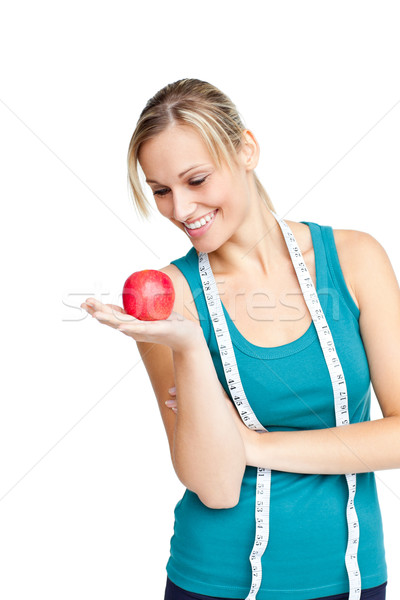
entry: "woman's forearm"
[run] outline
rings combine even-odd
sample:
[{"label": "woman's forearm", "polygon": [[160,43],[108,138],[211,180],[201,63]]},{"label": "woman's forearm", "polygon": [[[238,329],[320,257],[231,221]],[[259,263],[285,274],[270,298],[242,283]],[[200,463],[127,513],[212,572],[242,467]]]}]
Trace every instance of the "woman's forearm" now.
[{"label": "woman's forearm", "polygon": [[238,426],[245,442],[247,464],[276,470],[308,474],[340,474],[369,472],[387,469],[400,468],[400,416],[390,416],[385,418],[326,429],[297,431],[282,431],[261,433],[243,431],[239,422]]},{"label": "woman's forearm", "polygon": [[188,488],[197,493],[202,502],[211,508],[228,508],[236,505],[239,499],[242,480],[246,466],[244,444],[227,405],[225,392],[219,380],[207,345],[202,334],[197,346],[185,352],[173,354],[177,400],[179,409],[176,415],[173,452],[174,466],[179,478]]}]

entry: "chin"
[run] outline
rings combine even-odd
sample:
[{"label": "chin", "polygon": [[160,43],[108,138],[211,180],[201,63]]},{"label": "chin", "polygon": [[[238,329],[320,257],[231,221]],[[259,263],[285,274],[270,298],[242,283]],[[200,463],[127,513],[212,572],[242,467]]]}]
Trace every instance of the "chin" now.
[{"label": "chin", "polygon": [[198,240],[190,238],[189,238],[192,245],[197,251],[198,252],[202,252],[204,253],[211,254],[220,248],[222,244],[216,243],[215,240],[207,240],[209,241],[198,239]]}]

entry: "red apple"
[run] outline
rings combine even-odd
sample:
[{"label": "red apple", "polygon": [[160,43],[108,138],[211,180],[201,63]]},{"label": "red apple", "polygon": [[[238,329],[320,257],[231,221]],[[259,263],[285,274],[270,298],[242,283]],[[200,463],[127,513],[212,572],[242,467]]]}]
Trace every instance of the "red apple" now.
[{"label": "red apple", "polygon": [[172,281],[168,275],[158,270],[147,269],[141,271],[135,272],[129,276],[124,285],[122,298],[125,311],[132,316],[140,320],[149,321],[162,320],[168,318],[172,311],[175,298],[175,292]]}]

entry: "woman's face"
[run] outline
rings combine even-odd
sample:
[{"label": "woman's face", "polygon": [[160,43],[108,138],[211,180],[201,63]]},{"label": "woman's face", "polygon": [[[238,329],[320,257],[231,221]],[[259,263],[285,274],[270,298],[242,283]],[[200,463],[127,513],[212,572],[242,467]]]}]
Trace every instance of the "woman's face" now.
[{"label": "woman's face", "polygon": [[[227,165],[217,168],[213,163],[205,144],[197,132],[190,127],[173,125],[160,134],[144,143],[140,149],[139,160],[147,181],[152,190],[159,212],[187,235],[198,251],[211,252],[220,246],[235,233],[246,218],[249,208],[249,198],[248,170],[245,165],[245,153],[240,152],[238,156],[239,164],[232,175]],[[197,222],[205,216],[206,220],[199,223],[203,226],[198,229],[187,228],[185,224]]]}]

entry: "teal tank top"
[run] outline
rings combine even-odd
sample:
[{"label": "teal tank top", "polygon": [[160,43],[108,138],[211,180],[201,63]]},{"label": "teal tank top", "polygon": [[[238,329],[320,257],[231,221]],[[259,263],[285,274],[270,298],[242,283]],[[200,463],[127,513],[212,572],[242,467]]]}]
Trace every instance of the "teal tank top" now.
[{"label": "teal tank top", "polygon": [[[345,475],[302,474],[277,471],[271,471],[270,526],[268,545],[262,557],[262,581],[256,600],[304,600],[349,592],[349,583],[345,563],[347,540],[346,506],[349,495]],[[255,529],[255,498],[257,467],[247,466],[243,478],[239,502],[235,507],[227,509],[211,509],[204,505],[196,494],[187,489],[176,505],[174,512],[174,530],[170,542],[170,556],[166,566],[168,577],[176,585],[194,593],[225,598],[247,598],[251,585],[251,564],[249,558],[254,543]],[[222,303],[244,391],[251,406],[260,423],[269,431],[322,429],[336,426],[332,384],[314,323],[295,341],[276,347],[261,347],[251,343],[239,332]],[[348,290],[342,272],[331,227],[303,221],[310,228],[316,261],[316,290],[336,347],[347,385],[350,423],[370,420],[371,385],[369,368],[359,329],[359,311]],[[382,522],[374,472],[357,474],[355,505],[360,527],[358,559],[363,589],[378,586],[387,580]],[[179,268],[187,280],[193,295],[202,327],[218,377],[226,392],[230,396],[199,273],[197,252],[193,246],[186,255],[171,262]]]}]

